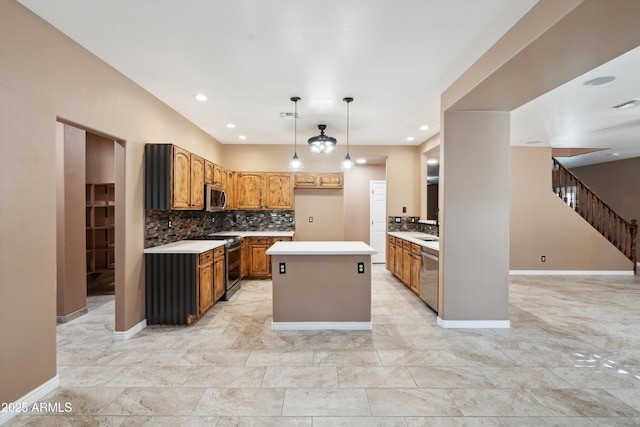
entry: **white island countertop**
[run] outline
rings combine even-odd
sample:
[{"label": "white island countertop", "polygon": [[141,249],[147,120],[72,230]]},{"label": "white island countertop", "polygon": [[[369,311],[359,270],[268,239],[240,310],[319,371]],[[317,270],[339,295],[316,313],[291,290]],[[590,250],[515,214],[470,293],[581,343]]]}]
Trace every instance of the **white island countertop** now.
[{"label": "white island countertop", "polygon": [[222,240],[182,240],[172,243],[166,244],[144,249],[144,254],[161,254],[180,253],[187,254],[191,253],[196,254],[200,254],[224,245],[226,241]]},{"label": "white island countertop", "polygon": [[378,251],[361,241],[293,241],[291,242],[277,242],[266,251],[267,255],[345,255],[374,254]]}]

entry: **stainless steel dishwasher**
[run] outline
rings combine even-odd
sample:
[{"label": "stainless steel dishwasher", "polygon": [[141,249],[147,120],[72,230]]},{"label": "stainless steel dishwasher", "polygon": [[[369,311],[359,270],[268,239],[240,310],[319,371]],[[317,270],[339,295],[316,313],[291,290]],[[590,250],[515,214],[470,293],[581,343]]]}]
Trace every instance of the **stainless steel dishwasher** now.
[{"label": "stainless steel dishwasher", "polygon": [[420,290],[419,296],[425,303],[437,313],[438,313],[438,280],[439,258],[439,252],[437,251],[423,246],[421,252]]}]

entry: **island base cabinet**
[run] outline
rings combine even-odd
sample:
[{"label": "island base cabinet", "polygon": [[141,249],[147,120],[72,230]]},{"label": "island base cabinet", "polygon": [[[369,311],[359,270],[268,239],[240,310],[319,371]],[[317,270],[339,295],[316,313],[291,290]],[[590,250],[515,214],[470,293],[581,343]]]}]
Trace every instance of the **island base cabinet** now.
[{"label": "island base cabinet", "polygon": [[[273,285],[273,318],[274,330],[280,324],[304,324],[310,322],[318,322],[326,329],[331,329],[333,324],[342,324],[338,329],[345,329],[344,324],[367,325],[370,330],[371,314],[371,255],[272,255]],[[359,262],[365,267],[363,272],[358,271]],[[284,273],[281,273],[280,264],[284,264]]]}]

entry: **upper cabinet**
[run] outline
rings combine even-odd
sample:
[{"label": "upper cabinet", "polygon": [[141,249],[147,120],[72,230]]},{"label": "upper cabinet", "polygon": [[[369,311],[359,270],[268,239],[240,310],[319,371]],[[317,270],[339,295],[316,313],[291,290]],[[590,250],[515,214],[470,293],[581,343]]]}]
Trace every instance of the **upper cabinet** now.
[{"label": "upper cabinet", "polygon": [[214,165],[211,161],[205,160],[205,178],[204,180],[205,184],[211,184],[213,183],[214,169]]},{"label": "upper cabinet", "polygon": [[294,188],[329,188],[338,189],[343,188],[343,173],[322,173],[305,172],[301,173],[295,173],[294,178]]},{"label": "upper cabinet", "polygon": [[235,186],[234,191],[235,196],[234,209],[293,209],[294,204],[292,175],[288,173],[241,172],[240,172],[234,173]]},{"label": "upper cabinet", "polygon": [[208,177],[208,168],[214,164],[200,157],[172,144],[146,144],[145,149],[145,209],[204,210],[204,187]]}]

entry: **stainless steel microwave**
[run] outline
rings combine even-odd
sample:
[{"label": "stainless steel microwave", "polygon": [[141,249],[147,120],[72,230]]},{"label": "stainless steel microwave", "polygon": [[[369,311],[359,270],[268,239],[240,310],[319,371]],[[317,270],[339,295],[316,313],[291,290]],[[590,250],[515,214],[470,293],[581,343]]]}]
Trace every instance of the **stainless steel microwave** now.
[{"label": "stainless steel microwave", "polygon": [[205,205],[207,211],[214,211],[223,210],[226,208],[227,200],[226,191],[217,186],[211,184],[207,184],[205,191]]}]

